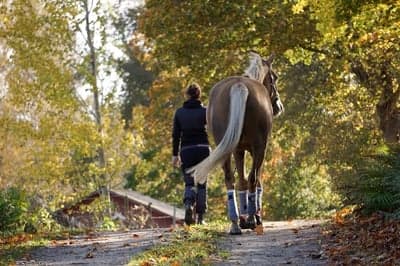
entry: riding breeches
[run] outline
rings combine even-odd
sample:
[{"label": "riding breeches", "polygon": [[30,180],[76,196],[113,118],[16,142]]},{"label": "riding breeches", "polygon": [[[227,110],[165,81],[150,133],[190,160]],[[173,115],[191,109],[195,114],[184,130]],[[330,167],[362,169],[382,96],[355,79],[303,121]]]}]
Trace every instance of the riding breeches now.
[{"label": "riding breeches", "polygon": [[189,146],[182,147],[180,154],[182,164],[181,166],[184,178],[185,186],[184,196],[183,200],[184,204],[196,205],[196,213],[205,213],[207,206],[207,183],[195,185],[193,175],[186,173],[186,169],[187,169],[197,164],[207,157],[210,153],[210,149],[208,145],[193,145]]}]

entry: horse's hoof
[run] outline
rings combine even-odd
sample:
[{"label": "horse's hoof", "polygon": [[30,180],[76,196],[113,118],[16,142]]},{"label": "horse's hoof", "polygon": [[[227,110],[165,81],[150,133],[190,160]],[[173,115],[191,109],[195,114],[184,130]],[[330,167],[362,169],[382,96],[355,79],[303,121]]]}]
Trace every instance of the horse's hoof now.
[{"label": "horse's hoof", "polygon": [[257,226],[258,225],[262,225],[262,220],[261,216],[256,214],[255,217]]},{"label": "horse's hoof", "polygon": [[246,217],[242,216],[240,216],[239,225],[241,229],[252,229],[248,226],[250,225],[247,223]]},{"label": "horse's hoof", "polygon": [[229,234],[232,235],[241,235],[242,233],[240,228],[238,224],[236,223],[232,223],[231,226]]},{"label": "horse's hoof", "polygon": [[255,215],[252,215],[248,217],[246,221],[247,226],[249,226],[246,228],[254,230],[256,227],[256,220],[254,216]]}]

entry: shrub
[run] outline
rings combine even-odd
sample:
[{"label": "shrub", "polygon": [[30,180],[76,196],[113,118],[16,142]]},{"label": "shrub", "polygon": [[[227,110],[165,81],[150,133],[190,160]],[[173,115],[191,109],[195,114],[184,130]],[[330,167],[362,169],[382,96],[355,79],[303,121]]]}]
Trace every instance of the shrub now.
[{"label": "shrub", "polygon": [[10,233],[14,232],[20,228],[23,224],[28,205],[25,194],[20,190],[16,188],[12,187],[11,188],[0,190],[0,232],[4,234],[5,233]]},{"label": "shrub", "polygon": [[312,162],[302,161],[300,165],[292,164],[292,166],[285,169],[281,172],[281,176],[269,180],[266,186],[266,195],[267,215],[269,219],[279,219],[308,218],[323,217],[333,212],[341,203],[339,196],[332,189],[332,184],[329,175],[326,170],[326,166],[316,164]]}]

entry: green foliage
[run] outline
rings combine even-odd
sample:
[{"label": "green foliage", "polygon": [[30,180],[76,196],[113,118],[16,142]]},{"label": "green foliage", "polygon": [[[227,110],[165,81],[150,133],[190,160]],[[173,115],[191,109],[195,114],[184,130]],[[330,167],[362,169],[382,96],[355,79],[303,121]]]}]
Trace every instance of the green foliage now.
[{"label": "green foliage", "polygon": [[[251,2],[229,3],[210,2],[205,4],[198,1],[183,3],[176,5],[168,1],[161,3],[149,0],[139,18],[139,32],[144,33],[146,42],[150,47],[150,53],[166,71],[162,72],[150,90],[150,103],[146,116],[150,122],[148,128],[155,130],[155,134],[147,134],[147,138],[161,140],[156,142],[147,142],[146,146],[150,150],[161,143],[170,143],[170,134],[173,111],[182,103],[184,97],[178,97],[187,81],[194,79],[203,84],[205,95],[215,82],[229,75],[242,73],[247,60],[246,56],[249,49],[255,49],[265,54],[271,51],[279,53],[291,49],[296,49],[297,54],[303,52],[295,47],[302,44],[304,39],[317,40],[320,35],[316,32],[315,21],[311,20],[306,13],[292,14],[291,6],[275,2],[256,1]],[[283,68],[287,62],[284,58],[278,58],[276,66],[278,72],[300,69],[303,73],[301,82],[293,81],[294,74],[287,74],[280,82],[285,88],[281,94],[285,104],[289,101],[293,105],[286,109],[291,114],[281,122],[277,120],[275,128],[281,128],[279,142],[284,146],[283,157],[295,153],[297,149],[305,148],[309,151],[297,155],[305,156],[313,151],[313,147],[307,146],[315,140],[306,138],[311,135],[306,131],[314,131],[316,125],[309,125],[310,116],[317,116],[312,113],[317,108],[313,96],[314,91],[320,91],[321,84],[326,81],[325,75],[318,75],[322,72],[316,66],[311,77],[304,77],[310,72],[299,64],[294,67]],[[225,206],[217,203],[223,199],[224,189],[222,173],[218,173],[218,177],[214,179],[209,191],[215,200],[210,205],[212,210],[220,214],[225,211]],[[304,211],[299,209],[290,213],[295,216],[317,215],[315,211]],[[320,206],[316,201],[304,202],[304,204],[315,204],[309,209],[318,210]],[[164,157],[156,156],[154,162],[170,159],[170,152]],[[172,181],[161,176],[156,180],[160,184]],[[275,205],[268,208],[268,217],[275,218],[269,210],[282,208]],[[303,57],[316,62],[312,53],[308,53]],[[277,171],[271,170],[274,180],[280,180]],[[285,165],[279,166],[283,169],[291,166],[292,160],[286,161]],[[297,115],[304,112],[305,106],[313,108],[303,116]],[[265,191],[275,190],[267,183]],[[321,179],[330,179],[329,175],[321,175]],[[298,179],[307,178],[303,175],[297,175]],[[334,203],[325,202],[321,205],[333,205]],[[294,136],[290,136],[292,130],[296,131]],[[284,189],[286,193],[290,193],[290,189]],[[275,131],[271,142],[274,142]],[[285,31],[277,30],[285,27]],[[296,129],[296,125],[304,126]],[[298,85],[303,87],[300,91]],[[315,82],[310,85],[310,80]],[[287,18],[283,22],[282,17]],[[298,145],[304,141],[304,145]],[[270,170],[269,164],[266,169]]]},{"label": "green foliage", "polygon": [[[128,123],[132,122],[133,107],[140,105],[148,105],[149,100],[147,92],[154,78],[151,72],[146,70],[140,63],[136,58],[130,58],[128,62],[121,63],[121,71],[123,71],[124,85],[122,89],[122,98],[121,111],[123,115],[124,120]],[[131,53],[130,51],[127,52]]]},{"label": "green foliage", "polygon": [[[287,111],[275,122],[265,165],[265,189],[269,201],[267,205],[269,217],[300,217],[321,215],[340,203],[336,195],[337,189],[344,200],[355,202],[372,210],[396,211],[398,207],[398,163],[381,158],[363,159],[384,141],[395,141],[398,132],[400,49],[398,40],[400,10],[399,1],[340,1],[328,0],[266,1],[148,1],[134,16],[131,11],[125,21],[112,20],[110,10],[97,2],[89,11],[89,34],[97,41],[93,52],[79,51],[75,32],[82,21],[82,4],[91,2],[86,0],[75,1],[13,0],[1,2],[0,45],[1,92],[0,113],[0,188],[15,186],[31,194],[36,193],[45,200],[44,207],[33,210],[29,223],[40,231],[54,228],[49,213],[61,205],[102,186],[123,186],[125,173],[128,178],[127,186],[169,202],[180,204],[183,186],[180,170],[171,168],[171,127],[174,110],[183,103],[183,90],[190,81],[198,81],[203,87],[205,104],[207,93],[214,83],[229,75],[241,74],[247,61],[247,50],[254,49],[265,55],[274,52],[278,55],[274,68],[280,74],[279,89]],[[225,210],[223,177],[220,171],[210,176],[210,212],[220,214]],[[77,88],[99,93],[97,115],[91,116],[94,109],[76,95]],[[116,103],[117,81],[111,79],[112,73],[122,74],[124,80],[122,105]],[[111,42],[122,48],[129,59],[118,61],[106,48]],[[116,41],[109,29],[118,30],[120,40]],[[136,30],[131,39],[127,31],[131,29]],[[360,163],[368,163],[358,174]]]},{"label": "green foliage", "polygon": [[55,221],[52,214],[49,209],[44,206],[40,206],[32,207],[35,205],[31,203],[30,207],[27,212],[26,219],[24,222],[24,232],[29,233],[39,233],[54,232],[58,232],[62,229],[60,224]]},{"label": "green foliage", "polygon": [[[156,133],[148,136],[161,141],[145,143],[148,150],[160,143],[167,143],[172,113],[166,105],[178,108],[177,87],[169,76],[187,80],[195,78],[208,90],[215,82],[229,75],[240,74],[245,62],[245,55],[249,49],[255,49],[265,55],[273,51],[279,55],[274,66],[281,77],[279,81],[281,97],[286,107],[286,113],[274,122],[274,128],[265,166],[267,180],[265,187],[271,202],[268,206],[270,216],[287,217],[299,217],[320,215],[340,205],[341,201],[353,198],[359,184],[353,182],[357,167],[366,154],[385,141],[396,141],[399,106],[398,102],[400,90],[398,85],[399,59],[399,45],[394,37],[399,35],[398,21],[400,8],[398,1],[367,1],[300,0],[291,2],[283,1],[242,1],[231,3],[194,1],[178,3],[171,1],[148,1],[139,16],[137,33],[134,39],[137,50],[145,47],[142,57],[165,70],[150,90],[150,103],[146,117],[151,122],[148,128]],[[280,214],[273,211],[285,209],[281,204],[288,208],[290,215],[284,211]],[[153,158],[157,161],[169,159],[158,155]]]},{"label": "green foliage", "polygon": [[295,161],[290,162],[290,167],[286,169],[282,169],[279,175],[274,177],[267,181],[266,192],[266,213],[268,218],[273,219],[289,219],[313,217],[322,217],[332,213],[340,205],[339,195],[332,191],[332,185],[327,177],[326,168],[324,165],[319,165],[310,160],[301,162]]},{"label": "green foliage", "polygon": [[[12,185],[22,188],[30,195],[34,194],[43,200],[43,207],[32,210],[29,223],[39,230],[49,230],[55,227],[49,213],[77,197],[95,190],[101,186],[121,186],[123,175],[137,160],[142,140],[141,136],[125,130],[125,124],[119,112],[120,108],[113,97],[114,89],[109,93],[101,94],[101,128],[91,116],[93,109],[76,93],[87,88],[87,83],[92,84],[93,78],[88,71],[87,56],[76,52],[82,47],[76,38],[76,26],[83,21],[80,6],[84,1],[51,1],[35,0],[29,1],[13,0],[0,3],[2,14],[0,36],[3,40],[0,45],[1,57],[1,72],[0,131],[0,189]],[[90,11],[98,13],[99,24],[89,26],[99,27],[101,44],[105,45],[108,41],[102,38],[107,24],[102,20],[109,15],[109,11],[99,10],[100,2]],[[103,49],[96,52],[99,67],[110,65],[114,61],[106,59]],[[105,158],[103,166],[99,162],[99,152],[103,148]]]},{"label": "green foliage", "polygon": [[[180,205],[182,203],[183,187],[184,183],[180,169],[173,169],[168,163],[170,162],[170,158],[158,153],[153,153],[154,151],[143,152],[144,154],[141,161],[133,167],[128,177],[126,187],[139,191],[145,194],[167,202]],[[163,160],[159,163],[154,163],[162,156]],[[160,193],[160,191],[166,192],[168,193]]]},{"label": "green foliage", "polygon": [[12,233],[20,229],[24,223],[28,206],[28,203],[25,194],[20,190],[14,187],[11,188],[0,190],[0,233],[5,234]]},{"label": "green foliage", "polygon": [[359,185],[355,194],[354,202],[363,208],[367,212],[369,213],[377,211],[381,211],[393,213],[400,213],[400,159],[398,150],[395,149],[385,153],[379,153],[366,159],[362,167],[358,172],[358,175],[356,181]]},{"label": "green foliage", "polygon": [[118,228],[118,224],[111,218],[107,216],[105,216],[102,221],[100,228],[100,229],[105,230],[111,231],[109,230],[116,230],[114,229]]}]

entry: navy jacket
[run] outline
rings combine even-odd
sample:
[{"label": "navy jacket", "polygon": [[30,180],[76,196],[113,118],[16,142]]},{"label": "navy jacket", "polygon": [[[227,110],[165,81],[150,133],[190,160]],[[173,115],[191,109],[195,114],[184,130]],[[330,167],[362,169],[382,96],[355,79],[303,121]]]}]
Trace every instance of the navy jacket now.
[{"label": "navy jacket", "polygon": [[209,144],[207,136],[206,127],[206,108],[202,106],[200,101],[195,99],[191,99],[184,102],[183,106],[176,111],[174,117],[172,139],[173,137],[173,156],[177,156],[179,151],[179,144],[181,147],[194,145],[199,144]]}]

